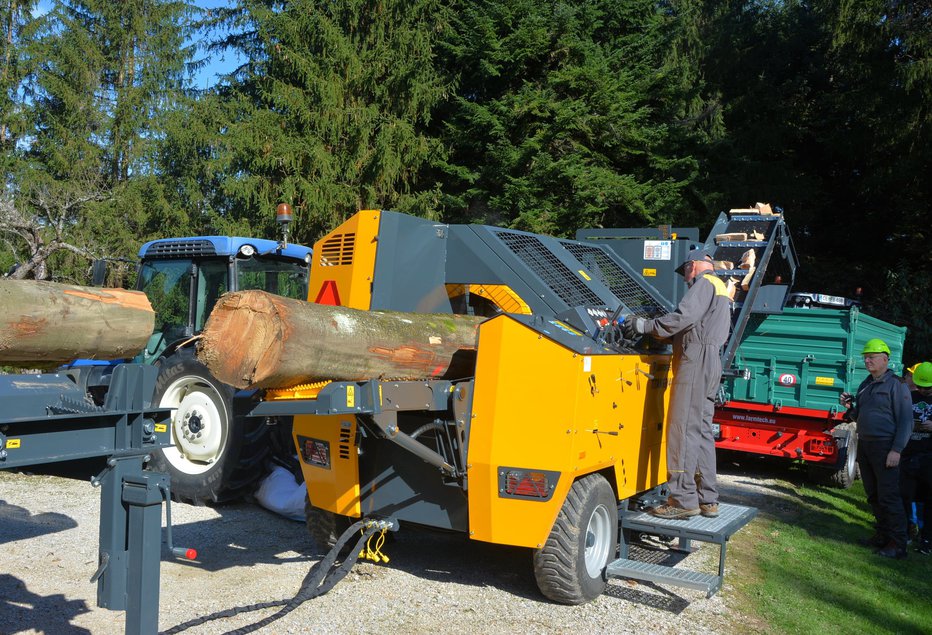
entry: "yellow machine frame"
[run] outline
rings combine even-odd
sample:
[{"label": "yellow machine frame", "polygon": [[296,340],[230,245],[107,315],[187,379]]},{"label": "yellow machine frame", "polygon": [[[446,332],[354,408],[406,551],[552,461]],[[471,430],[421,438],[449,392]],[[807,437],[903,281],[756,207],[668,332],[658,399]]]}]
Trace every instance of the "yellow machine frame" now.
[{"label": "yellow machine frame", "polygon": [[[505,315],[484,323],[481,327],[468,456],[469,509],[470,537],[488,542],[539,548],[544,543],[574,480],[593,472],[602,472],[608,479],[620,500],[666,482],[665,436],[663,427],[669,368],[668,356],[579,355]],[[505,467],[559,472],[552,496],[547,501],[502,497],[501,474]]]},{"label": "yellow machine frame", "polygon": [[[574,481],[595,471],[605,475],[620,501],[661,484],[666,480],[664,416],[668,401],[669,359],[667,355],[580,354],[505,314],[481,325],[468,438],[466,475],[470,538],[494,543],[539,548],[544,543]],[[308,299],[312,301],[330,301],[355,309],[370,310],[382,211],[368,210],[358,213],[315,244]],[[369,513],[360,505],[360,466],[354,443],[358,423],[353,415],[299,415],[294,418],[294,441],[299,449],[310,440],[326,443],[332,449],[330,466],[301,462],[311,500],[316,507],[354,518]],[[506,285],[480,284],[446,285],[451,298],[468,292],[484,298],[510,314],[530,314],[530,310],[522,298]],[[502,476],[506,468],[554,476],[548,498],[503,495]],[[271,399],[313,398],[323,384],[268,394]]]}]

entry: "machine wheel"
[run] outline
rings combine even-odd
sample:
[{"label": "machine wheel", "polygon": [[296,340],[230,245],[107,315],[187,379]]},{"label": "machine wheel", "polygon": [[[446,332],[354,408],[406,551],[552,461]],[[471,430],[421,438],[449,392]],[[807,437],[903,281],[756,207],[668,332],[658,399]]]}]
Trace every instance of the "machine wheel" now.
[{"label": "machine wheel", "polygon": [[316,547],[323,553],[329,551],[341,535],[353,523],[349,517],[314,507],[308,498],[305,502],[305,515],[307,528]]},{"label": "machine wheel", "polygon": [[824,468],[814,464],[808,465],[808,475],[810,480],[816,483],[844,489],[849,488],[859,476],[857,461],[857,446],[858,442],[855,425],[851,422],[838,425],[836,429],[844,430],[847,441],[847,453],[844,465],[838,470]]},{"label": "machine wheel", "polygon": [[172,409],[171,434],[173,446],[154,452],[150,467],[170,474],[173,499],[196,504],[229,500],[241,494],[263,474],[264,460],[269,452],[266,440],[268,428],[262,420],[234,416],[232,402],[235,390],[212,377],[206,367],[195,359],[192,352],[185,350],[168,357],[161,363],[153,402]]},{"label": "machine wheel", "polygon": [[600,595],[608,584],[604,572],[606,567],[617,551],[618,519],[617,503],[612,489],[607,480],[599,474],[590,474],[574,482],[543,548],[535,550],[533,558],[535,578],[542,593],[548,598],[559,603],[575,605],[589,601]]}]

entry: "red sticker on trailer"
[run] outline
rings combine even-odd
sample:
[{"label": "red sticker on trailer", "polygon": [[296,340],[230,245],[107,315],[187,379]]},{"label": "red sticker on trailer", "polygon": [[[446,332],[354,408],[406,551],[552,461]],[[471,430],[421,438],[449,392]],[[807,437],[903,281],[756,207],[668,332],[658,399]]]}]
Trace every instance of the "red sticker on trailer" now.
[{"label": "red sticker on trailer", "polygon": [[797,377],[792,374],[783,374],[779,376],[778,381],[781,385],[791,386],[797,384]]}]

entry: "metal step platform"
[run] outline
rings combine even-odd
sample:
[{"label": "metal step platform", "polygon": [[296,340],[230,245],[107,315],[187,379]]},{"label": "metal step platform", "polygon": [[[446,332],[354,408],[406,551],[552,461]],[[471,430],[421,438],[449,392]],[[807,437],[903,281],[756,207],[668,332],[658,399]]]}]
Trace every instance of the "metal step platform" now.
[{"label": "metal step platform", "polygon": [[[696,516],[683,520],[662,519],[641,511],[622,511],[620,518],[621,537],[620,544],[620,558],[607,566],[607,574],[611,577],[627,578],[686,587],[705,591],[708,598],[720,589],[724,575],[726,544],[731,536],[751,521],[757,514],[757,508],[721,503],[718,516],[713,518]],[[633,560],[629,559],[629,546],[624,538],[625,530],[650,534],[680,538],[678,550],[690,552],[692,540],[720,545],[718,575],[701,573],[664,565]]]},{"label": "metal step platform", "polygon": [[706,592],[708,598],[720,589],[722,581],[720,576],[671,567],[666,565],[657,564],[621,558],[608,565],[606,572],[609,577],[615,577],[640,580],[661,584],[680,586]]}]

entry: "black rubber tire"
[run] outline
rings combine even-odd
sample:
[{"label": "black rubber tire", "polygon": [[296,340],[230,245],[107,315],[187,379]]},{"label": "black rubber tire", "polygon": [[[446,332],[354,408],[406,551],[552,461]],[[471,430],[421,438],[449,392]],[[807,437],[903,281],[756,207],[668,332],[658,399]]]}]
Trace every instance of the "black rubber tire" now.
[{"label": "black rubber tire", "polygon": [[342,534],[353,523],[352,518],[315,507],[311,503],[308,498],[305,502],[305,517],[308,530],[316,548],[323,554],[330,550]]},{"label": "black rubber tire", "polygon": [[[556,602],[572,605],[585,603],[599,596],[607,586],[605,568],[615,557],[617,550],[618,526],[617,500],[607,480],[599,474],[590,474],[574,482],[560,511],[545,545],[534,551],[533,560],[535,578],[543,595]],[[586,557],[587,543],[598,549],[590,556],[596,557],[594,576],[587,570]]]},{"label": "black rubber tire", "polygon": [[836,430],[844,430],[847,437],[847,451],[845,463],[841,468],[836,470],[824,468],[815,464],[808,464],[807,469],[808,479],[813,483],[844,489],[849,489],[859,477],[859,471],[857,463],[857,448],[858,442],[855,424],[850,422],[837,425]]},{"label": "black rubber tire", "polygon": [[[186,457],[176,441],[174,448],[154,452],[149,468],[170,474],[172,499],[199,505],[231,500],[246,494],[264,473],[264,464],[269,451],[267,441],[268,427],[261,418],[248,418],[235,415],[233,405],[234,389],[211,376],[207,368],[196,359],[190,349],[175,353],[161,362],[153,400],[153,404],[183,405],[187,396],[197,394],[202,395],[193,406],[183,408],[186,413],[212,413],[202,418],[207,422],[202,431],[208,434],[215,434],[210,457],[202,460],[193,460]],[[172,441],[180,432],[177,408],[172,415]]]}]

